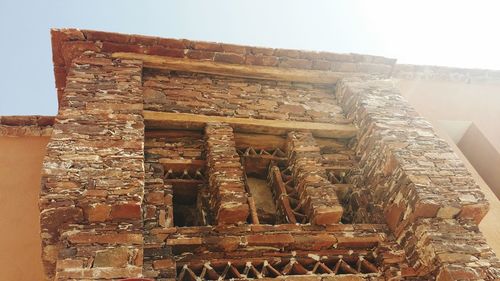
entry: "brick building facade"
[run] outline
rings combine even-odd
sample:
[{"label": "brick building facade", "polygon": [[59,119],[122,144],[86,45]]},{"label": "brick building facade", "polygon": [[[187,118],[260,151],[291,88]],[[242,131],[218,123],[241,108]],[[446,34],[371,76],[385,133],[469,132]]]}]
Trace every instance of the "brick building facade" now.
[{"label": "brick building facade", "polygon": [[[272,278],[302,280],[499,280],[500,263],[477,227],[488,210],[488,203],[468,170],[446,142],[437,136],[432,127],[401,96],[391,79],[396,60],[373,56],[274,49],[68,29],[52,31],[54,63],[60,110],[55,119],[11,120],[37,125],[44,122],[52,129],[43,164],[40,200],[40,217],[43,264],[47,280],[95,280],[143,277],[158,280],[215,280]],[[35,134],[48,134],[46,129],[36,129]]]}]

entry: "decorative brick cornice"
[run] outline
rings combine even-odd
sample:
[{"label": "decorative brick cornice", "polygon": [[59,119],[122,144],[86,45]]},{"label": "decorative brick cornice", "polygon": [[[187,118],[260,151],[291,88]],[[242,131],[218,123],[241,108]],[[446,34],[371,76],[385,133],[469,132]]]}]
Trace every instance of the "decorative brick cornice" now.
[{"label": "decorative brick cornice", "polygon": [[210,42],[193,41],[182,39],[161,38],[152,36],[132,35],[98,31],[71,29],[52,29],[52,46],[55,78],[60,102],[66,82],[66,75],[73,59],[88,50],[111,53],[118,52],[124,52],[207,61],[213,61],[221,63],[277,67],[282,68],[308,69],[351,73],[355,72],[379,75],[386,77],[391,73],[396,60],[384,57],[349,53],[347,54],[267,48]]}]

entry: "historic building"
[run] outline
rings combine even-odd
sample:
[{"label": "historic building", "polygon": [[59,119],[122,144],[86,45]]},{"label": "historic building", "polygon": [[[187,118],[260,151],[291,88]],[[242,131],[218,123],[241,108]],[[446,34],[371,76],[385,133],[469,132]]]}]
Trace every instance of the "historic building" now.
[{"label": "historic building", "polygon": [[[418,114],[401,94],[395,79],[413,79],[421,73],[416,67],[396,65],[396,60],[375,56],[275,49],[70,29],[52,30],[53,57],[60,113],[54,117],[1,117],[0,130],[2,136],[16,135],[42,139],[25,143],[19,155],[39,153],[41,176],[31,175],[41,186],[39,197],[41,263],[46,280],[118,280],[135,277],[182,281],[274,278],[296,280],[499,280],[500,262],[477,227],[489,209],[489,203],[474,177],[451,145],[436,134],[431,124]],[[497,80],[496,72],[454,72],[444,72],[451,81]],[[498,200],[492,203],[498,211]]]}]

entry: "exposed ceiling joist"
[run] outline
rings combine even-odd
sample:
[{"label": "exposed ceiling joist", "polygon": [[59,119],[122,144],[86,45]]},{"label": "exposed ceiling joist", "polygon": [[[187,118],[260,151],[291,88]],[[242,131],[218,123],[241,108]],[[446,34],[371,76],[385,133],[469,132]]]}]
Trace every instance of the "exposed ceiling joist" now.
[{"label": "exposed ceiling joist", "polygon": [[[274,149],[279,148],[285,151],[286,147],[286,137],[282,136],[235,132],[234,137],[237,149],[245,149],[249,147],[256,149]],[[170,139],[175,138],[189,137],[196,138],[203,138],[203,132],[190,130],[178,130],[159,129],[155,130],[147,130],[145,134],[147,138],[160,138],[165,137]],[[314,138],[321,149],[345,149],[346,145],[346,140],[327,138]]]},{"label": "exposed ceiling joist", "polygon": [[201,73],[234,77],[280,81],[326,84],[334,84],[340,79],[349,76],[360,75],[353,73],[342,73],[329,71],[311,70],[307,70],[290,68],[268,67],[264,66],[246,65],[223,63],[211,61],[203,61],[179,58],[131,53],[118,52],[112,54],[112,58],[134,59],[143,61],[144,67],[169,70]]},{"label": "exposed ceiling joist", "polygon": [[293,131],[310,131],[315,137],[328,138],[350,138],[355,136],[357,131],[356,127],[350,124],[343,124],[321,123],[275,120],[252,119],[216,116],[211,116],[183,113],[173,113],[149,111],[144,111],[144,115],[146,126],[150,129],[173,129],[196,130],[203,130],[207,123],[226,123],[232,126],[235,132],[274,135],[284,135],[288,132]]}]

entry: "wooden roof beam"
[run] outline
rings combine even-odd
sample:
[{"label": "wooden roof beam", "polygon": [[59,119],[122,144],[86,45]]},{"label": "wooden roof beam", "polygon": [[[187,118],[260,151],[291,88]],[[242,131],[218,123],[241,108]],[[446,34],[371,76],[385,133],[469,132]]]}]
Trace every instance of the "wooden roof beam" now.
[{"label": "wooden roof beam", "polygon": [[285,68],[262,66],[233,64],[210,61],[203,61],[181,58],[176,58],[163,56],[149,55],[133,53],[118,52],[112,54],[112,58],[133,59],[143,61],[144,67],[158,69],[201,73],[234,77],[278,81],[282,81],[323,84],[334,84],[340,79],[349,76],[360,76],[361,74],[352,73],[315,70],[309,70],[290,68]]},{"label": "wooden roof beam", "polygon": [[144,111],[144,117],[146,125],[149,129],[169,129],[192,130],[203,130],[207,123],[226,123],[232,126],[235,132],[274,135],[284,135],[288,132],[293,131],[310,131],[315,137],[326,138],[350,138],[355,136],[357,132],[356,126],[349,124],[317,123],[311,122],[286,121],[282,120],[272,120],[254,119],[201,115],[185,113],[173,113],[149,111]]}]

